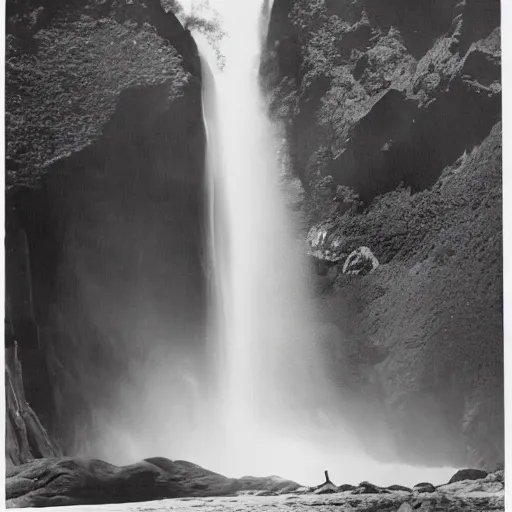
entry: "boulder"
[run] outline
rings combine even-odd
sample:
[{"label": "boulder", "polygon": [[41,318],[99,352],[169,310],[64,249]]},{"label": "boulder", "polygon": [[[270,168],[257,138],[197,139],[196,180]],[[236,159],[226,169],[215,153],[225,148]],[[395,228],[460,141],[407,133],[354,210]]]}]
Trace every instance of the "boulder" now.
[{"label": "boulder", "polygon": [[350,484],[342,484],[342,485],[338,487],[338,492],[343,492],[352,491],[356,489],[356,486],[354,486]]},{"label": "boulder", "polygon": [[370,483],[366,481],[364,481],[359,484],[357,488],[352,491],[352,494],[387,494],[390,492],[387,490]]},{"label": "boulder", "polygon": [[324,472],[325,476],[325,482],[317,487],[313,487],[311,490],[316,494],[330,494],[338,492],[338,490],[337,486],[332,483],[329,477],[328,471],[327,470]]},{"label": "boulder", "polygon": [[504,470],[498,470],[494,472],[487,475],[488,476],[484,479],[487,481],[494,482],[504,482]]},{"label": "boulder", "polygon": [[71,458],[47,458],[33,461],[18,467],[13,468],[7,472],[6,491],[7,507],[39,507],[73,505],[95,505],[113,503],[137,502],[171,498],[218,496],[231,496],[241,492],[262,493],[267,496],[283,490],[289,491],[300,488],[298,484],[275,477],[262,478],[246,477],[239,479],[228,478],[185,461],[173,461],[163,458],[152,458],[128,466],[118,467],[99,460]]},{"label": "boulder", "polygon": [[488,481],[484,480],[463,480],[439,486],[436,490],[446,495],[447,494],[463,495],[476,492],[495,493],[501,492],[504,488],[503,482],[493,481]]},{"label": "boulder", "polygon": [[456,472],[449,481],[450,484],[453,483],[465,480],[477,480],[486,478],[488,474],[486,471],[478,469],[463,469]]},{"label": "boulder", "polygon": [[411,503],[412,509],[416,512],[435,512],[438,510],[447,510],[446,506],[441,506],[440,508],[436,508],[436,500],[424,499],[422,500],[417,500]]},{"label": "boulder", "polygon": [[435,492],[435,488],[433,484],[425,482],[424,482],[417,484],[413,487],[413,491],[420,493],[431,493]]},{"label": "boulder", "polygon": [[311,228],[307,236],[307,242],[309,246],[309,255],[320,261],[324,261],[330,264],[340,262],[347,253],[343,238],[333,233],[332,226],[328,224],[326,225],[316,225]]},{"label": "boulder", "polygon": [[327,482],[314,490],[314,494],[330,494],[334,493],[339,492],[338,488],[333,484],[331,482]]},{"label": "boulder", "polygon": [[296,483],[277,476],[263,477],[244,476],[236,481],[236,488],[242,491],[255,491],[261,494],[261,492],[275,494],[281,494],[291,492],[297,490],[300,486]]},{"label": "boulder", "polygon": [[343,267],[343,274],[364,275],[371,273],[380,265],[377,259],[369,248],[363,246],[351,253],[346,260]]},{"label": "boulder", "polygon": [[400,485],[395,485],[397,484],[393,485],[384,488],[390,491],[394,491],[409,492],[409,493],[413,491],[412,490],[411,488]]}]

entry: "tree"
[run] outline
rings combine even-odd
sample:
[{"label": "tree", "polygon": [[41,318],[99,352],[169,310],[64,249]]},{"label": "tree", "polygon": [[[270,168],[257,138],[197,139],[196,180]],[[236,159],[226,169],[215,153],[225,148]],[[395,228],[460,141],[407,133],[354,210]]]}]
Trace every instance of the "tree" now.
[{"label": "tree", "polygon": [[218,12],[210,6],[209,0],[194,1],[189,12],[186,11],[183,6],[178,0],[163,0],[166,10],[171,10],[178,18],[184,27],[191,32],[197,32],[203,35],[215,53],[219,67],[223,68],[224,62],[224,57],[220,50],[220,42],[226,34],[222,27],[221,18]]}]

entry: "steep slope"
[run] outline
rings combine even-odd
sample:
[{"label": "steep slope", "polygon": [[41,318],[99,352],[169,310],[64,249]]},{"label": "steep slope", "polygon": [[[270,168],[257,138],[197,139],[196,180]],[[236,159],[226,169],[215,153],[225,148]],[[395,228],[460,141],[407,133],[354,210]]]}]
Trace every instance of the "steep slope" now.
[{"label": "steep slope", "polygon": [[[205,143],[202,119],[200,65],[194,40],[171,12],[166,13],[158,0],[135,2],[126,0],[53,2],[44,0],[9,0],[7,7],[6,111],[7,115],[6,286],[7,304],[6,329],[17,343],[21,366],[8,367],[16,382],[20,383],[22,368],[25,399],[62,450],[71,454],[94,437],[91,406],[109,408],[120,376],[129,373],[129,361],[145,353],[144,345],[168,330],[169,322],[177,326],[175,337],[186,331],[191,341],[201,342],[205,312],[205,277],[203,259],[203,178]],[[12,461],[24,462],[31,456],[21,449],[16,455],[8,455]],[[146,332],[144,321],[152,320],[158,332]],[[8,406],[11,410],[13,397],[8,394]]]},{"label": "steep slope", "polygon": [[[291,171],[302,181],[304,195],[300,207],[308,223],[311,254],[316,263],[323,300],[336,326],[329,341],[333,364],[331,369],[341,388],[351,390],[357,402],[363,402],[392,449],[383,455],[417,463],[492,466],[503,461],[503,341],[502,330],[500,13],[498,1],[424,2],[394,1],[385,5],[369,0],[275,0],[261,77],[269,96],[271,113],[285,126]],[[368,248],[356,254],[373,254],[379,264],[350,253],[362,247]],[[360,261],[351,276],[348,258]],[[367,426],[368,444],[376,434]]]}]

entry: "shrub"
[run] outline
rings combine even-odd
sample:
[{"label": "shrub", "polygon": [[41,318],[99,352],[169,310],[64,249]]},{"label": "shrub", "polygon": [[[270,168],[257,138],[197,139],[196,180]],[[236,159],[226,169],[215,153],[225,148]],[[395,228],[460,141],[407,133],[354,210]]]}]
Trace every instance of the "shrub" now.
[{"label": "shrub", "polygon": [[222,69],[225,59],[220,50],[220,42],[226,34],[222,27],[219,14],[215,9],[211,8],[208,0],[202,0],[201,2],[193,4],[190,12],[186,12],[181,4],[176,0],[163,0],[163,5],[166,10],[171,10],[178,18],[186,29],[192,32],[196,31],[204,36],[215,52],[218,64]]},{"label": "shrub", "polygon": [[362,114],[362,105],[367,97],[365,90],[354,78],[347,66],[341,66],[332,71],[333,78],[331,87],[325,96],[321,99],[321,106],[318,113],[317,118],[318,125],[323,129],[325,138],[333,158],[337,156],[341,150],[348,136],[349,129]]}]

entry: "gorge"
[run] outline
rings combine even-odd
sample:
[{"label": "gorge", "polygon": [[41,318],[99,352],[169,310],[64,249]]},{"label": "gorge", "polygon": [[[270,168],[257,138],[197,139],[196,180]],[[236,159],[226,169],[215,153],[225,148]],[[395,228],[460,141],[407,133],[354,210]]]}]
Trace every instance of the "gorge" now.
[{"label": "gorge", "polygon": [[[450,6],[434,2],[428,13],[395,1],[385,12],[372,1],[215,3],[228,36],[219,42],[226,66],[217,70],[216,56],[201,34],[187,31],[187,13],[160,1],[69,1],[58,5],[40,0],[10,0],[8,7],[7,53],[6,337],[8,489],[18,489],[26,471],[110,478],[110,467],[90,458],[130,467],[132,494],[118,490],[113,501],[228,494],[257,489],[291,490],[297,483],[262,478],[244,480],[245,473],[261,477],[274,473],[313,486],[327,467],[336,480],[355,482],[369,479],[380,485],[446,482],[458,467],[472,466],[491,471],[503,464],[503,374],[501,294],[501,165],[499,4],[467,0]],[[105,503],[106,497],[77,498],[73,491],[39,487],[12,491],[13,505]],[[160,458],[188,460],[240,480],[226,479],[189,464]]]}]

